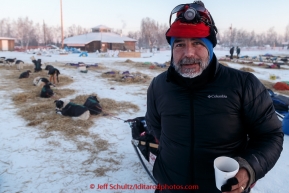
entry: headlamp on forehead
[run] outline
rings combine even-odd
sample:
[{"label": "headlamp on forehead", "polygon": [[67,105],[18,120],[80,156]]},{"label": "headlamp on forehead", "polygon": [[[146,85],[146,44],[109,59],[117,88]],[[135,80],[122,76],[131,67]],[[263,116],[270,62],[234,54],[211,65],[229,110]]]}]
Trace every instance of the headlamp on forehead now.
[{"label": "headlamp on forehead", "polygon": [[193,21],[192,20],[199,17],[198,13],[197,12],[194,8],[189,8],[185,11],[184,16],[184,18],[189,21]]},{"label": "headlamp on forehead", "polygon": [[217,29],[215,26],[213,19],[210,14],[208,10],[204,7],[204,4],[200,1],[195,1],[194,3],[188,4],[181,4],[175,7],[172,11],[170,17],[169,24],[171,27],[171,18],[173,14],[177,13],[176,20],[176,21],[179,20],[183,23],[201,23],[201,22],[207,25],[208,26],[212,27],[215,31],[217,34]]}]

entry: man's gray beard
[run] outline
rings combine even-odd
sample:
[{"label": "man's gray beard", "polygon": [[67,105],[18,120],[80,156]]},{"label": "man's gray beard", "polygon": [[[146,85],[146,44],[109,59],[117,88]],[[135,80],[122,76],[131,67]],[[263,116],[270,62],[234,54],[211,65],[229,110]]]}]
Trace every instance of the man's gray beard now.
[{"label": "man's gray beard", "polygon": [[[173,65],[176,71],[182,76],[186,78],[194,78],[202,74],[203,71],[208,67],[209,63],[209,57],[204,61],[200,60],[202,59],[186,58],[182,59],[179,63],[175,64],[173,61]],[[182,73],[181,70],[181,64],[192,64],[194,63],[200,63],[200,71],[198,72],[194,72],[194,69],[190,69],[190,68],[184,70],[186,71]]]}]

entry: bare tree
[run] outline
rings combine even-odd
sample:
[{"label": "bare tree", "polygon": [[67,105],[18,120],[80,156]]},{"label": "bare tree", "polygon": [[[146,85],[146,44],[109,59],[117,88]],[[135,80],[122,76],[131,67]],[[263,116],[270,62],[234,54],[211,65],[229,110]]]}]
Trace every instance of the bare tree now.
[{"label": "bare tree", "polygon": [[69,26],[68,29],[68,36],[70,37],[78,34],[77,33],[76,25],[71,25],[73,26]]},{"label": "bare tree", "polygon": [[158,31],[158,27],[156,22],[154,21],[156,20],[151,19],[147,17],[147,18],[142,19],[141,24],[141,31],[140,29],[141,37],[141,42],[145,47],[149,47],[151,51],[154,44],[156,43]]},{"label": "bare tree", "polygon": [[16,34],[15,34],[17,39],[19,42],[21,47],[23,47],[25,33],[24,29],[25,31],[24,26],[25,24],[23,19],[22,18],[18,18],[17,22],[15,22],[15,30]]},{"label": "bare tree", "polygon": [[53,31],[53,27],[47,27],[45,32],[46,40],[46,44],[49,45],[49,44],[53,44],[54,40]]},{"label": "bare tree", "polygon": [[57,26],[53,27],[52,31],[53,39],[54,43],[58,46],[60,46],[62,36],[61,35],[61,26]]},{"label": "bare tree", "polygon": [[218,37],[218,44],[225,46],[230,46],[230,32],[229,30],[225,30],[222,34],[219,30]]},{"label": "bare tree", "polygon": [[133,32],[134,31],[129,31],[127,35],[126,36],[136,40],[140,38],[140,32],[139,31]]},{"label": "bare tree", "polygon": [[277,34],[275,30],[274,31],[274,27],[270,27],[272,28],[269,28],[266,34],[266,43],[270,45],[270,46],[274,46],[274,48],[277,42]]},{"label": "bare tree", "polygon": [[254,46],[255,45],[256,47],[256,35],[254,31],[252,31],[249,35],[248,42],[247,46]]},{"label": "bare tree", "polygon": [[285,29],[284,41],[288,42],[289,40],[289,24],[288,24]]},{"label": "bare tree", "polygon": [[264,46],[266,43],[266,38],[265,33],[260,33],[262,34],[258,34],[256,35],[256,39],[257,45],[255,46]]},{"label": "bare tree", "polygon": [[4,36],[5,27],[6,23],[6,19],[4,18],[5,19],[1,19],[0,22],[0,36]]},{"label": "bare tree", "polygon": [[235,44],[237,46],[241,46],[245,44],[246,44],[246,39],[248,36],[244,30],[240,29],[236,29]]},{"label": "bare tree", "polygon": [[72,36],[84,34],[89,32],[89,30],[78,25],[77,27],[74,23],[73,25],[68,27],[68,37],[71,37]]},{"label": "bare tree", "polygon": [[33,45],[38,46],[40,44],[44,43],[44,39],[43,36],[44,38],[43,30],[43,26],[38,23],[36,23],[34,27],[34,35],[35,33],[34,37],[35,41]]},{"label": "bare tree", "polygon": [[25,18],[17,18],[19,19],[15,22],[14,23],[14,27],[15,35],[17,39],[21,46],[22,47],[26,46],[24,47],[28,48],[30,41],[30,40],[34,38],[35,34],[35,29],[33,26],[33,21],[28,19],[28,17]]},{"label": "bare tree", "polygon": [[234,43],[234,39],[236,31],[233,27],[232,29],[230,28],[229,28],[222,33],[224,34],[219,34],[219,36],[220,42],[219,42],[221,45],[229,47],[233,45]]},{"label": "bare tree", "polygon": [[159,46],[163,46],[168,45],[168,43],[166,39],[166,36],[165,35],[168,29],[169,28],[167,24],[162,24],[158,25],[157,41],[158,48]]},{"label": "bare tree", "polygon": [[11,23],[9,18],[5,18],[1,20],[0,21],[0,36],[11,37],[15,36],[14,35],[12,27],[12,23]]},{"label": "bare tree", "polygon": [[284,46],[282,44],[284,40],[286,40],[283,35],[279,34],[277,34],[277,39],[276,46]]}]

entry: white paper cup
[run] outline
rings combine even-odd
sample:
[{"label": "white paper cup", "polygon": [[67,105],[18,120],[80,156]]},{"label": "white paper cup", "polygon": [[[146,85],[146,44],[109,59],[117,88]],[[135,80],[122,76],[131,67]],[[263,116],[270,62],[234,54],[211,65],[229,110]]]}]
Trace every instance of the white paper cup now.
[{"label": "white paper cup", "polygon": [[216,187],[220,190],[221,190],[221,186],[225,184],[227,180],[235,176],[239,169],[239,163],[235,160],[229,157],[222,156],[215,159],[214,162],[215,177]]}]

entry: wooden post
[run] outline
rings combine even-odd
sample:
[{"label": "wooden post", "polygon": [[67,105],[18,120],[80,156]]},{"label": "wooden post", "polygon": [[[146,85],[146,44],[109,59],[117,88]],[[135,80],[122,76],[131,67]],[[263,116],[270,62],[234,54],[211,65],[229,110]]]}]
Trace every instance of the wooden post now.
[{"label": "wooden post", "polygon": [[60,0],[60,4],[61,18],[61,46],[62,50],[64,45],[63,44],[64,35],[63,34],[63,22],[62,9],[62,0]]},{"label": "wooden post", "polygon": [[230,30],[230,43],[229,43],[232,48],[232,42],[233,44],[232,37],[232,25],[231,23]]}]

